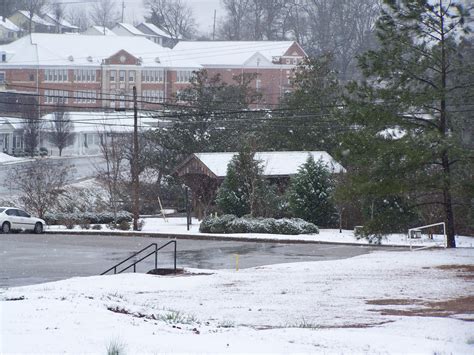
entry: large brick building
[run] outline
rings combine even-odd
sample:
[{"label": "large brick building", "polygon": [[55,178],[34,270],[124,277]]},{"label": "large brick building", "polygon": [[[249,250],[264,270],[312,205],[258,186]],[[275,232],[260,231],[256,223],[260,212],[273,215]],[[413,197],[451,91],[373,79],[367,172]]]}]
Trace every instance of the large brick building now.
[{"label": "large brick building", "polygon": [[281,97],[291,89],[291,80],[293,76],[293,70],[302,60],[307,55],[297,42],[289,41],[181,41],[173,48],[173,52],[176,57],[185,57],[192,58],[211,74],[220,73],[225,82],[231,82],[233,77],[246,73],[258,75],[253,84],[256,89],[262,93],[263,99],[262,105],[271,107],[279,103]]},{"label": "large brick building", "polygon": [[193,71],[201,69],[200,65],[193,61],[185,58],[174,60],[170,49],[162,47],[144,38],[111,36],[98,36],[47,34],[34,33],[7,45],[0,46],[0,83],[6,91],[28,92],[36,94],[42,107],[50,105],[62,104],[76,109],[85,108],[126,108],[134,106],[131,99],[133,86],[137,86],[137,91],[140,101],[160,103],[171,97],[189,83],[186,79]]},{"label": "large brick building", "polygon": [[165,48],[145,38],[122,36],[93,36],[74,34],[66,35],[33,33],[7,45],[0,46],[0,88],[7,91],[28,92],[37,96],[43,112],[50,106],[62,104],[73,109],[108,108],[121,109],[133,107],[132,90],[136,86],[141,107],[160,108],[162,103],[172,99],[188,85],[194,71],[206,68],[211,74],[220,73],[226,82],[232,82],[234,76],[244,73],[255,73],[257,76],[252,85],[263,94],[262,107],[276,105],[284,93],[291,89],[290,80],[292,71],[305,55],[303,50],[296,42],[181,42],[173,49]]}]

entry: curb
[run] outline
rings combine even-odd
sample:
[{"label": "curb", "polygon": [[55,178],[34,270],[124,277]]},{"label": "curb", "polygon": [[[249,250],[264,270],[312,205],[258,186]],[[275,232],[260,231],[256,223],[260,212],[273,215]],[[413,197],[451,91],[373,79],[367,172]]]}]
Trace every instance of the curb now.
[{"label": "curb", "polygon": [[[60,234],[83,235],[106,236],[131,237],[160,238],[183,240],[201,240],[224,241],[236,241],[245,242],[266,243],[289,244],[318,244],[352,246],[378,248],[405,249],[409,249],[409,246],[397,245],[382,245],[368,244],[346,243],[323,241],[300,240],[290,239],[255,238],[249,237],[226,237],[217,235],[205,234],[179,234],[152,232],[117,232],[109,231],[105,232],[91,231],[69,231],[60,230],[56,231],[45,231],[45,234]],[[440,247],[433,247],[436,249],[443,249]]]}]

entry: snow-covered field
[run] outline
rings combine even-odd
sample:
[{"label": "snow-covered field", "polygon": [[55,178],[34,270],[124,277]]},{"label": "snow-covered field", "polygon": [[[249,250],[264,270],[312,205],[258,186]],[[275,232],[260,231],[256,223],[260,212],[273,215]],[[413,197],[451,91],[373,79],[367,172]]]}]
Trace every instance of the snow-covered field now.
[{"label": "snow-covered field", "polygon": [[[213,353],[244,352],[379,353],[474,354],[473,276],[474,248],[453,250],[395,251],[380,251],[344,260],[275,265],[242,270],[222,270],[218,271],[192,270],[196,275],[163,277],[140,274],[125,274],[113,276],[79,278],[0,291],[0,353],[106,353],[107,346],[116,345],[128,354],[182,352]],[[464,307],[451,307],[449,302],[441,306],[440,301],[468,298]],[[413,314],[401,316],[401,310]]]},{"label": "snow-covered field", "polygon": [[[298,240],[335,243],[369,244],[366,239],[357,239],[354,235],[353,230],[343,230],[340,234],[338,229],[321,229],[319,234],[290,236],[286,235],[264,234],[256,234],[252,233],[246,234],[205,234],[199,232],[199,221],[194,219],[189,231],[187,231],[186,218],[167,218],[166,221],[162,218],[144,218],[145,223],[141,233],[155,233],[186,234],[191,235],[195,238],[205,238],[208,236],[218,236],[222,238],[234,238],[269,239],[277,241]],[[380,244],[384,245],[407,246],[411,244],[414,248],[429,246],[444,246],[445,243],[443,235],[434,235],[433,241],[425,236],[420,239],[414,239],[408,240],[406,235],[402,234],[392,234],[383,238]],[[456,242],[458,247],[474,247],[474,237],[456,236]],[[47,229],[54,231],[69,232],[64,226],[51,226]],[[93,232],[106,233],[111,231],[104,224],[101,231],[94,230]],[[73,231],[82,230],[78,226]],[[114,232],[120,232],[115,229]]]}]

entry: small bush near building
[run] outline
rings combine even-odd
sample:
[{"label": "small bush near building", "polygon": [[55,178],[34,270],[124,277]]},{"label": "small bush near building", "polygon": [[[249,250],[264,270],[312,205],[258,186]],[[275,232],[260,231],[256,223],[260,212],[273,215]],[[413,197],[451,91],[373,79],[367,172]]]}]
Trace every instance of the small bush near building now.
[{"label": "small bush near building", "polygon": [[[106,224],[114,222],[115,217],[113,212],[102,212],[98,213],[90,212],[79,212],[77,213],[49,213],[45,214],[44,218],[48,225],[66,224],[65,221],[68,221],[69,224],[85,224],[83,223],[92,224]],[[117,223],[121,223],[122,221],[126,221],[130,222],[132,219],[132,214],[125,211],[121,211],[116,213]]]},{"label": "small bush near building", "polygon": [[277,234],[293,235],[302,234],[315,234],[319,233],[319,228],[315,225],[298,218],[284,219],[240,217],[233,215],[225,215],[218,217],[208,217],[203,220],[200,225],[200,232],[205,233],[254,233]]},{"label": "small bush near building", "polygon": [[122,221],[118,224],[118,229],[125,231],[131,230],[130,229],[131,225],[129,221],[124,220]]},{"label": "small bush near building", "polygon": [[102,225],[98,224],[92,226],[92,230],[102,230]]}]

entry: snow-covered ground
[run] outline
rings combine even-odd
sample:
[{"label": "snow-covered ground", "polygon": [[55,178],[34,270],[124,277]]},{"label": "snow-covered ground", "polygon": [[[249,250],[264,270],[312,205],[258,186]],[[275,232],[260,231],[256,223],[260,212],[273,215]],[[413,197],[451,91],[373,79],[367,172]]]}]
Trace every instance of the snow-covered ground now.
[{"label": "snow-covered ground", "polygon": [[[379,251],[349,259],[339,260],[275,265],[242,270],[191,270],[195,275],[163,277],[140,274],[79,278],[0,291],[0,353],[106,353],[107,347],[115,344],[128,354],[181,352],[200,353],[260,352],[351,353],[383,353],[474,354],[474,335],[473,318],[472,298],[474,289],[472,279],[474,249],[443,250],[417,251]],[[468,298],[472,301],[463,307],[439,306],[441,301]],[[443,313],[446,317],[433,317],[433,312]],[[409,317],[400,315],[402,311],[412,313]]]},{"label": "snow-covered ground", "polygon": [[26,158],[20,158],[9,155],[2,152],[0,152],[0,164],[15,163],[27,161],[32,159]]},{"label": "snow-covered ground", "polygon": [[[186,218],[167,218],[166,221],[162,218],[144,218],[145,223],[141,233],[157,233],[184,234],[193,235],[194,238],[205,238],[208,236],[218,236],[224,238],[236,238],[269,239],[277,241],[298,240],[335,243],[345,243],[368,244],[367,239],[357,239],[354,235],[353,230],[343,230],[340,234],[338,229],[321,229],[319,234],[303,235],[294,235],[257,234],[253,233],[243,234],[207,234],[199,232],[199,220],[193,219],[189,232],[187,231]],[[408,240],[406,234],[392,234],[383,238],[382,245],[408,246],[411,243],[413,247],[436,246],[444,246],[445,243],[443,235],[435,235],[432,240],[425,236],[420,239],[414,239]],[[464,236],[456,236],[456,242],[458,247],[466,247],[470,248],[474,247],[474,237]],[[56,231],[69,232],[64,226],[51,226],[47,228],[52,231]],[[111,231],[104,224],[101,231],[94,230],[93,232],[106,233]],[[78,226],[73,231],[81,230]],[[114,232],[120,232],[115,229]]]}]

